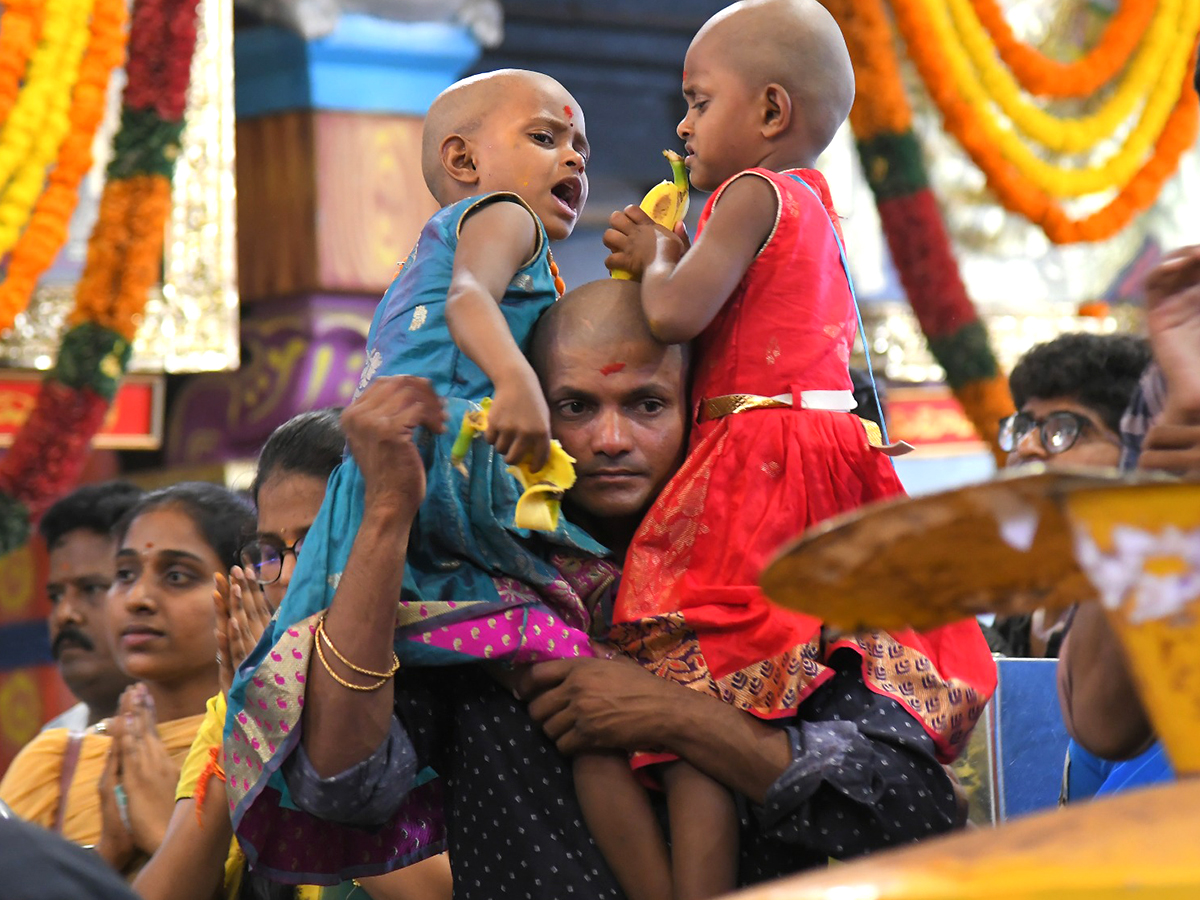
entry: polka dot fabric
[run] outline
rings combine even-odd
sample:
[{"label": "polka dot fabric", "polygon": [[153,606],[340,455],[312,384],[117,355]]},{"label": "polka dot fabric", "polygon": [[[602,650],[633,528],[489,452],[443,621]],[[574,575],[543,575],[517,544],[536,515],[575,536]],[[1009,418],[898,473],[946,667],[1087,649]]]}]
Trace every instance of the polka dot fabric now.
[{"label": "polka dot fabric", "polygon": [[[414,769],[430,765],[441,775],[456,900],[494,900],[498,898],[622,898],[621,891],[585,827],[574,790],[570,764],[530,719],[524,707],[480,668],[408,671],[399,686],[396,707],[399,723],[388,743],[364,764],[337,777],[348,794],[336,808],[340,817],[359,802],[377,819],[388,813],[371,799],[391,794],[396,805],[406,796]],[[741,882],[748,885],[823,864],[831,857],[844,857],[942,832],[953,826],[955,806],[950,780],[935,758],[932,738],[894,699],[871,692],[863,683],[858,656],[848,652],[835,657],[837,673],[803,705],[800,716],[787,725],[794,758],[760,807],[743,803]],[[316,808],[299,772],[288,777],[294,803],[310,812],[332,814],[328,782]],[[417,761],[398,762],[405,752],[416,754]]]}]

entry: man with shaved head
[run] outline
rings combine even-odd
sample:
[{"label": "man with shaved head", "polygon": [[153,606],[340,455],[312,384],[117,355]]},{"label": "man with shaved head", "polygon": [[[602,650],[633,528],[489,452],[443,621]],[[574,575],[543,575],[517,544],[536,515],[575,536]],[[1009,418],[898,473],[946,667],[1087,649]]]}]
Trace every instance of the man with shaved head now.
[{"label": "man with shaved head", "polygon": [[[311,815],[352,827],[384,828],[430,767],[442,777],[455,898],[620,898],[625,896],[582,820],[568,757],[580,751],[630,751],[656,745],[687,760],[742,797],[739,883],[750,884],[952,828],[958,813],[950,780],[935,758],[932,741],[893,700],[870,692],[853,670],[840,674],[812,696],[797,719],[784,726],[755,720],[722,702],[664,681],[625,661],[598,658],[537,663],[506,688],[479,665],[401,670],[383,708],[340,739],[343,746],[364,747],[357,759],[331,766],[308,730],[320,728],[321,718],[307,718],[302,743],[282,766],[293,804]],[[571,518],[608,546],[618,564],[642,516],[683,458],[689,419],[686,347],[660,345],[648,334],[635,282],[606,280],[573,290],[545,313],[534,335],[531,355],[550,409],[553,434],[576,460],[579,479],[564,501]],[[386,533],[363,529],[355,540],[359,588],[352,602],[394,609],[395,599],[383,587],[391,547],[404,540],[409,525],[401,515]],[[376,380],[377,407],[388,423],[437,423],[436,400],[421,379],[400,377]],[[592,613],[591,633],[602,636],[610,625],[613,572],[578,559],[562,559],[563,589],[580,591]],[[411,483],[398,459],[393,484],[374,488],[385,493]],[[391,506],[415,508],[414,497],[396,496]],[[373,749],[364,732],[379,727]]]}]

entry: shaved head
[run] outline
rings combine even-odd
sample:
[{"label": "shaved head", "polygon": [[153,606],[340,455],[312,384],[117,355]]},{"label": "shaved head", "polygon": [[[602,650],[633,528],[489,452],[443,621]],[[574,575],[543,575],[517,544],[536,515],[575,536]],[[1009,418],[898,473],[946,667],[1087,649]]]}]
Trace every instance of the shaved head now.
[{"label": "shaved head", "polygon": [[491,116],[507,114],[514,101],[520,102],[541,91],[566,92],[556,80],[544,74],[520,69],[502,69],[473,76],[456,82],[436,97],[425,116],[422,137],[422,171],[427,186],[436,199],[443,205],[453,198],[446,197],[449,179],[442,162],[442,148],[447,138],[456,135],[466,138],[473,138]]},{"label": "shaved head", "polygon": [[666,350],[651,334],[642,309],[639,282],[609,278],[591,282],[570,291],[544,313],[535,330],[531,352],[531,362],[541,378],[545,378],[555,353],[578,347],[590,348],[641,345],[659,352]]},{"label": "shaved head", "polygon": [[844,38],[832,15],[816,0],[741,0],[713,16],[699,31],[690,46],[717,54],[753,91],[776,82],[791,96],[795,120],[814,155],[826,147],[850,111],[855,95],[854,73]]}]

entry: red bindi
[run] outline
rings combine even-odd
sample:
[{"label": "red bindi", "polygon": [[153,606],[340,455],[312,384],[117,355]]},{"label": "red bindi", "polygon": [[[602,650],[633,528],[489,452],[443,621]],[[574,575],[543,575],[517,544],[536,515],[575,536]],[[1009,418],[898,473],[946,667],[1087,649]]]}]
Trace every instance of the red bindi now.
[{"label": "red bindi", "polygon": [[563,111],[567,118],[569,119],[573,118],[573,109],[568,105],[563,106]]},{"label": "red bindi", "polygon": [[626,363],[613,362],[603,367],[599,370],[602,375],[607,376],[621,372],[626,367]]}]

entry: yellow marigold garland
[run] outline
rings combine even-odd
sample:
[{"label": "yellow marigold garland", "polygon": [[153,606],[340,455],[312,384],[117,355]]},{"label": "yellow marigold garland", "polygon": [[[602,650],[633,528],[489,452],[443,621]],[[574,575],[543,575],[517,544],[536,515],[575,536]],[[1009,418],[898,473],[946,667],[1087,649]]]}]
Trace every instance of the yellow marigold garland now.
[{"label": "yellow marigold garland", "polygon": [[33,214],[15,246],[0,291],[0,329],[9,328],[17,315],[25,308],[40,276],[52,263],[66,240],[70,220],[78,201],[78,186],[91,168],[94,136],[105,113],[108,83],[112,70],[123,61],[126,38],[127,9],[125,0],[95,0],[91,21],[91,40],[81,63],[69,114],[70,132],[62,143],[44,191],[38,199]]},{"label": "yellow marigold garland", "polygon": [[[73,85],[62,81],[63,69],[68,65],[69,53],[73,45],[71,38],[80,29],[85,31],[90,0],[47,0],[41,39],[31,58],[25,81],[0,135],[0,186],[6,186],[20,165],[25,162],[55,105],[55,98]],[[54,158],[51,154],[46,165]]]},{"label": "yellow marigold garland", "polygon": [[1158,0],[1120,0],[1118,9],[1106,25],[1104,33],[1094,47],[1080,59],[1067,63],[1048,58],[1038,50],[1016,39],[997,0],[971,0],[976,16],[989,34],[1001,59],[1025,91],[1038,96],[1083,98],[1092,95],[1124,69],[1136,47],[1140,45],[1158,4]]},{"label": "yellow marigold garland", "polygon": [[1187,60],[1192,48],[1192,39],[1179,29],[1181,0],[1162,0],[1143,39],[1115,91],[1096,112],[1081,118],[1063,118],[1049,113],[1023,95],[1013,73],[998,60],[995,46],[972,9],[971,0],[945,0],[960,41],[988,95],[1019,131],[1056,153],[1076,153],[1090,150],[1117,130],[1137,107],[1154,93],[1174,90],[1177,83],[1168,79],[1173,67],[1165,62]]},{"label": "yellow marigold garland", "polygon": [[[922,78],[943,115],[947,129],[965,146],[977,163],[983,167],[978,147],[986,146],[985,155],[998,152],[1038,189],[1053,196],[1077,197],[1123,186],[1145,164],[1147,153],[1161,135],[1179,95],[1178,87],[1149,96],[1143,115],[1121,150],[1102,164],[1082,169],[1068,169],[1046,162],[1031,151],[1013,131],[996,122],[986,111],[989,101],[987,91],[976,81],[967,56],[955,36],[943,3],[923,0],[892,0],[897,22]],[[1183,0],[1177,27],[1193,43],[1200,25],[1200,0]],[[1168,85],[1183,85],[1190,54],[1190,45],[1186,53],[1163,62]],[[983,133],[977,137],[968,135],[972,130]]]},{"label": "yellow marigold garland", "polygon": [[[61,147],[71,127],[70,113],[72,92],[78,78],[89,35],[88,25],[94,0],[75,0],[71,18],[59,39],[63,44],[58,70],[44,74],[48,85],[45,91],[46,107],[43,120],[32,140],[28,154],[18,165],[11,180],[0,191],[0,254],[6,254],[13,247],[45,186],[48,166],[57,159]],[[34,76],[32,68],[30,82],[25,88],[32,88]],[[48,31],[44,39],[54,40]]]}]

